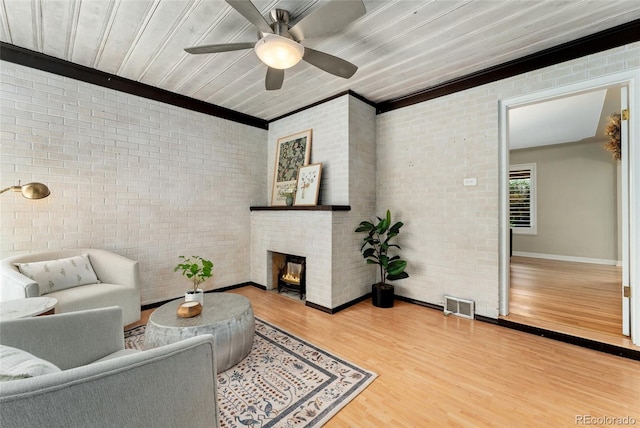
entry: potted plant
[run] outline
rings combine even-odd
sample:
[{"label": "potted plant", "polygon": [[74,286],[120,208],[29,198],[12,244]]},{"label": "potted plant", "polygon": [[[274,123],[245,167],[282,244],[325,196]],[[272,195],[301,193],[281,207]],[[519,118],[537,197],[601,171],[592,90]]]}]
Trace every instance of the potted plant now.
[{"label": "potted plant", "polygon": [[403,223],[399,222],[392,224],[390,211],[388,209],[384,218],[377,217],[379,223],[375,224],[368,221],[361,222],[355,232],[363,232],[367,234],[363,239],[363,243],[361,247],[361,251],[368,264],[375,264],[379,266],[380,278],[380,282],[372,285],[372,301],[374,306],[384,308],[389,308],[393,306],[394,298],[394,286],[386,282],[410,277],[405,271],[407,262],[403,260],[397,255],[389,256],[388,250],[393,247],[401,249],[397,244],[392,244],[391,240],[398,235]]},{"label": "potted plant", "polygon": [[280,195],[285,198],[286,204],[288,206],[292,206],[294,202],[296,192],[296,188],[290,188],[279,192]]},{"label": "potted plant", "polygon": [[203,302],[203,290],[198,286],[212,276],[213,272],[213,263],[199,256],[192,256],[190,257],[180,256],[178,257],[183,260],[174,268],[174,272],[181,270],[183,275],[190,279],[193,283],[193,289],[185,292],[185,302],[192,301],[198,301],[202,306]]}]

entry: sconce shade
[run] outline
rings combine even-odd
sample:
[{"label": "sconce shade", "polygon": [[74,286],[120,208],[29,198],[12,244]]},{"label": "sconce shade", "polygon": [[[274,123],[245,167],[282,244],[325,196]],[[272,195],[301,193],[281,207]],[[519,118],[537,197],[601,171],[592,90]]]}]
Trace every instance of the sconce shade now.
[{"label": "sconce shade", "polygon": [[17,192],[21,192],[23,196],[28,199],[41,199],[45,198],[50,195],[50,191],[48,187],[41,183],[34,182],[23,185],[11,186],[4,189],[0,190],[0,194],[10,190]]},{"label": "sconce shade", "polygon": [[279,69],[287,69],[297,64],[302,58],[304,54],[304,47],[300,44],[288,38],[272,34],[267,34],[255,44],[254,51],[263,63],[272,68]]}]

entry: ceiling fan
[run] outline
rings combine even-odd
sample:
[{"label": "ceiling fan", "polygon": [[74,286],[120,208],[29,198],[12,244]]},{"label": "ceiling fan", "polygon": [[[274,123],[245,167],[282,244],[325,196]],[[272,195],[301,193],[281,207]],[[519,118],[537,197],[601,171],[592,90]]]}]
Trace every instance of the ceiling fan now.
[{"label": "ceiling fan", "polygon": [[365,14],[366,10],[362,0],[330,0],[322,6],[303,18],[292,27],[289,27],[289,12],[281,9],[275,9],[269,13],[273,22],[269,24],[250,0],[224,0],[232,7],[256,27],[258,31],[258,41],[207,45],[185,48],[186,52],[193,54],[207,54],[249,49],[253,48],[260,60],[268,66],[265,82],[266,90],[277,90],[281,88],[284,80],[284,70],[295,66],[301,59],[331,74],[348,79],[357,71],[357,66],[341,58],[303,46],[300,42],[306,38],[335,33]]}]

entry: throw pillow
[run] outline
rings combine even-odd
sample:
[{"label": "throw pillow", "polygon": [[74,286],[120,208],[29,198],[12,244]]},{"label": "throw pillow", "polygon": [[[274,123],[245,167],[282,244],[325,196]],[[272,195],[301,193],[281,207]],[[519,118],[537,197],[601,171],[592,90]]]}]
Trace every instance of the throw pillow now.
[{"label": "throw pillow", "polygon": [[45,360],[39,358],[25,351],[4,345],[0,345],[0,381],[12,380],[32,377],[61,371],[57,366]]},{"label": "throw pillow", "polygon": [[22,274],[30,278],[39,284],[40,288],[40,294],[43,295],[68,288],[89,284],[100,283],[91,264],[87,253],[83,255],[54,260],[38,262],[22,263],[15,263]]}]

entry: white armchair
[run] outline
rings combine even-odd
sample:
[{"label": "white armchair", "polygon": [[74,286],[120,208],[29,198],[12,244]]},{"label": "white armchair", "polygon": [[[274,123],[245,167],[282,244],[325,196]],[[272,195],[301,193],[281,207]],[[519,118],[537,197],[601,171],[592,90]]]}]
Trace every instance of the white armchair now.
[{"label": "white armchair", "polygon": [[[0,261],[0,301],[37,297],[45,294],[59,300],[54,312],[61,313],[112,306],[118,306],[122,308],[124,325],[139,321],[141,313],[139,267],[138,262],[106,250],[96,249],[73,249],[65,250],[38,252],[10,257]],[[82,255],[87,253],[97,281],[83,285],[51,290],[44,284],[40,284],[36,280],[22,274],[16,264],[35,263],[53,261]]]},{"label": "white armchair", "polygon": [[[3,428],[44,426],[69,427],[218,427],[215,357],[213,335],[202,335],[147,351],[124,350],[121,309],[115,307],[39,317],[0,321],[0,344],[25,351],[56,366],[62,371],[27,378],[0,382],[0,424]],[[2,359],[0,365],[2,372],[6,372],[6,360]]]}]

